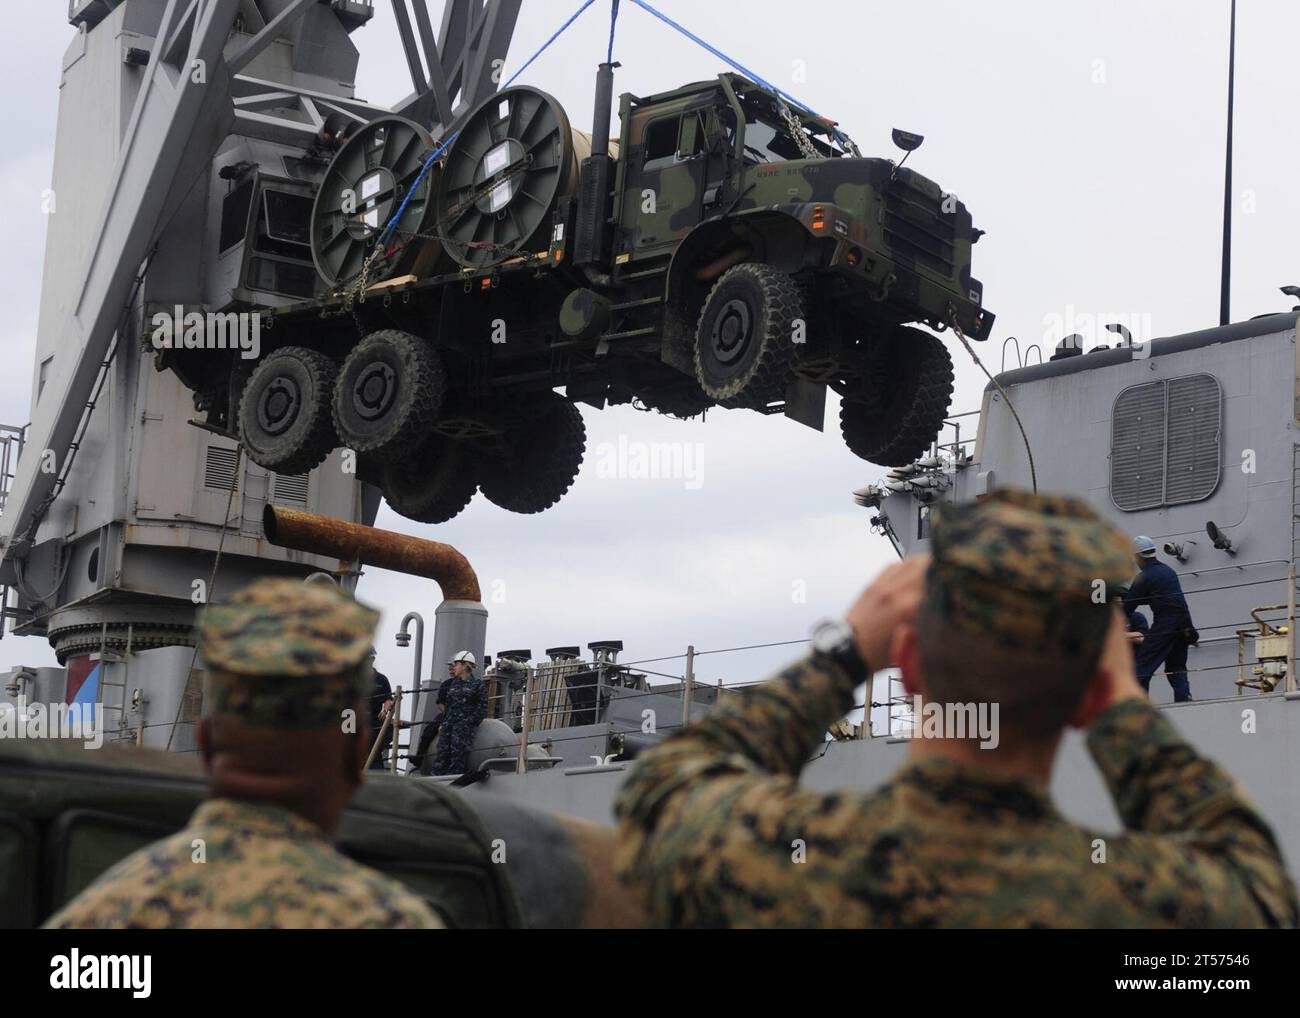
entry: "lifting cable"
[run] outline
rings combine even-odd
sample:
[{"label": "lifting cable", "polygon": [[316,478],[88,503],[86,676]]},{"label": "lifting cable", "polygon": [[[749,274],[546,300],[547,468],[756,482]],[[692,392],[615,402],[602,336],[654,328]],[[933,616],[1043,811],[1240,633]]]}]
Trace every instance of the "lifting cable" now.
[{"label": "lifting cable", "polygon": [[856,153],[856,148],[851,139],[827,118],[819,114],[809,106],[755,73],[690,31],[680,24],[658,10],[645,0],[629,0],[683,35],[754,82],[780,98],[788,101],[807,114],[820,120],[827,125],[832,135],[843,145]]},{"label": "lifting cable", "polygon": [[[809,106],[765,79],[716,48],[643,0],[630,0],[635,4],[697,44],[755,83],[771,92],[781,100],[786,100],[797,107],[803,112],[824,122],[833,137],[856,155],[858,150],[851,139],[827,118],[820,115]],[[385,226],[376,245],[376,250],[381,250],[388,241],[427,172],[455,140],[459,132],[454,132],[441,142],[426,160],[392,217]],[[585,0],[574,13],[543,43],[503,85],[502,89],[509,88],[528,67],[588,8],[596,1]],[[613,48],[620,0],[611,0],[610,34],[607,49],[607,63],[613,63]]]},{"label": "lifting cable", "polygon": [[612,0],[611,7],[610,33],[607,54],[606,64],[613,64],[613,49],[616,25],[618,14],[619,0]]}]

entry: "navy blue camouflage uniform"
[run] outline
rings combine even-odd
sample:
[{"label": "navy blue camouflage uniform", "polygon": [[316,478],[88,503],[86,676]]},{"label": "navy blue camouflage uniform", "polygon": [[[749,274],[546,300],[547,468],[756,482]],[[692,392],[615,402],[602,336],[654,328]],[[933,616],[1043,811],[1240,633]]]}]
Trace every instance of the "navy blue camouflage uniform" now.
[{"label": "navy blue camouflage uniform", "polygon": [[448,678],[439,690],[446,690],[445,707],[438,737],[437,750],[432,772],[436,775],[461,774],[465,772],[467,761],[478,726],[487,716],[487,689],[484,681],[475,674],[465,679]]},{"label": "navy blue camouflage uniform", "polygon": [[[370,723],[370,732],[369,736],[373,743],[383,725],[381,714],[384,703],[394,698],[390,681],[383,673],[374,670],[373,675],[373,687],[367,703]],[[388,770],[392,738],[392,725],[385,732],[383,741],[371,765],[372,770]]]},{"label": "navy blue camouflage uniform", "polygon": [[422,728],[416,753],[408,756],[408,760],[412,773],[430,773],[423,768],[430,747],[437,736],[444,720],[447,696],[452,679],[448,678],[440,684],[436,698],[434,715],[431,720],[421,723]]},{"label": "navy blue camouflage uniform", "polygon": [[1193,626],[1190,614],[1176,571],[1153,557],[1142,562],[1141,570],[1131,584],[1124,601],[1125,612],[1132,614],[1140,605],[1151,606],[1153,621],[1141,644],[1136,647],[1136,666],[1138,680],[1148,692],[1151,678],[1162,663],[1177,702],[1190,701],[1191,697],[1186,667],[1189,644],[1185,632]]}]

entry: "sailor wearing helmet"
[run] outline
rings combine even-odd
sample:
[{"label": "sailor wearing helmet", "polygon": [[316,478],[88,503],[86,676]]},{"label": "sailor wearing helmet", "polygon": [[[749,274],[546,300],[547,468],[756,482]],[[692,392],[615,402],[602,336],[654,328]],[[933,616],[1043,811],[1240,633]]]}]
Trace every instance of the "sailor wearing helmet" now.
[{"label": "sailor wearing helmet", "polygon": [[1196,645],[1198,638],[1177,574],[1171,567],[1157,559],[1156,544],[1149,536],[1136,537],[1133,544],[1140,571],[1131,584],[1124,598],[1125,611],[1131,615],[1139,606],[1148,605],[1154,615],[1150,630],[1136,649],[1138,682],[1148,691],[1152,675],[1163,665],[1176,702],[1191,700],[1187,671],[1188,647]]},{"label": "sailor wearing helmet", "polygon": [[474,673],[478,661],[470,651],[460,651],[449,661],[450,677],[442,686],[439,699],[445,703],[432,773],[436,775],[462,774],[466,771],[467,761],[478,726],[487,716],[487,691],[485,683]]}]

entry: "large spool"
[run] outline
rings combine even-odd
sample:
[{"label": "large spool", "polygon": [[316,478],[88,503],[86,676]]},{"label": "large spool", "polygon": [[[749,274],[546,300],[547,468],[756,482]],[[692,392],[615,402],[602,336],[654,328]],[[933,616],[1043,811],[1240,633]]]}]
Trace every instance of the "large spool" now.
[{"label": "large spool", "polygon": [[[315,200],[312,213],[311,251],[318,274],[330,289],[346,285],[358,277],[386,224],[411,190],[423,164],[435,147],[431,136],[422,126],[400,117],[386,115],[356,130],[331,162]],[[426,275],[442,252],[436,234],[433,195],[437,194],[438,168],[435,164],[420,181],[380,255],[372,263],[367,283],[406,274]]]},{"label": "large spool", "polygon": [[553,97],[539,90],[520,86],[495,94],[470,114],[447,155],[438,190],[437,209],[438,231],[446,251],[464,267],[482,268],[498,264],[515,256],[547,250],[552,217],[557,201],[575,192],[580,154],[565,111]]}]

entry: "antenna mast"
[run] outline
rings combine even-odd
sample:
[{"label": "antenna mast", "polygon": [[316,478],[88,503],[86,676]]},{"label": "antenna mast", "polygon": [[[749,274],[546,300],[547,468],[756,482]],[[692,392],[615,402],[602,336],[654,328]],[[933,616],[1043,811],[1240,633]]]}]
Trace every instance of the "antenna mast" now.
[{"label": "antenna mast", "polygon": [[1226,140],[1225,173],[1220,308],[1220,325],[1227,325],[1230,320],[1230,273],[1232,206],[1232,152],[1235,55],[1235,26],[1236,0],[1232,0],[1231,7]]}]

